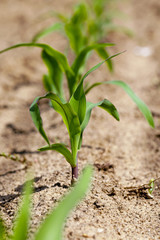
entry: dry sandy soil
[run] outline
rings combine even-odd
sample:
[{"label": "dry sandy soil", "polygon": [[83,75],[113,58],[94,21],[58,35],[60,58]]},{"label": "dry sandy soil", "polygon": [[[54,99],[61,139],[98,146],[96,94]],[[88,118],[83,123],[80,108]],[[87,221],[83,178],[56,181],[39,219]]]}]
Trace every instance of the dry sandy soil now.
[{"label": "dry sandy soil", "polygon": [[[143,99],[152,111],[155,122],[155,129],[150,128],[144,118],[126,94],[119,87],[107,86],[98,88],[88,95],[88,99],[94,102],[107,98],[113,102],[119,111],[121,120],[117,122],[100,109],[94,109],[92,118],[84,135],[84,140],[82,148],[79,154],[79,165],[80,171],[88,163],[93,164],[95,168],[91,191],[72,213],[65,224],[64,239],[75,240],[89,239],[104,240],[108,239],[143,240],[160,239],[160,181],[156,180],[156,188],[151,199],[143,186],[148,183],[150,178],[160,178],[160,96],[160,5],[160,0],[149,0],[132,0],[121,2],[119,7],[128,17],[121,22],[132,29],[135,37],[131,38],[119,33],[110,35],[107,39],[117,44],[110,51],[110,53],[127,50],[126,53],[114,59],[115,72],[111,77],[105,66],[90,76],[90,81],[113,79],[124,80]],[[61,155],[55,152],[38,153],[36,149],[46,144],[35,129],[30,117],[28,109],[33,100],[36,96],[44,94],[42,83],[42,74],[47,71],[40,58],[40,50],[23,48],[0,55],[0,152],[16,154],[21,159],[26,158],[25,164],[0,157],[0,209],[9,229],[13,220],[21,194],[21,187],[25,181],[28,166],[32,165],[35,172],[35,192],[33,196],[33,212],[31,229],[32,233],[49,210],[54,206],[70,185],[70,168]],[[70,12],[73,1],[63,0],[59,1],[40,1],[0,0],[0,49],[4,48],[17,43],[30,41],[33,35],[40,29],[51,24],[53,20],[39,18],[52,9],[63,12]],[[68,144],[68,135],[60,117],[44,101],[41,107],[45,127],[51,142],[60,141]],[[64,51],[66,42],[61,35],[53,34],[42,40],[59,50]],[[136,54],[136,46],[142,47],[147,46],[151,48],[152,53],[148,58]],[[88,68],[100,61],[94,54],[89,63]]]}]

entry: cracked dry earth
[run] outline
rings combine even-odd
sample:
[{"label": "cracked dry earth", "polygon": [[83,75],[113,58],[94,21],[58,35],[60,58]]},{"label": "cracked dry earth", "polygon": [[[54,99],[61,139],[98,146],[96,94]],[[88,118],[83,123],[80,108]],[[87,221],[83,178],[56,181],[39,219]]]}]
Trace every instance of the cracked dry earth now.
[{"label": "cracked dry earth", "polygon": [[[152,111],[155,122],[155,129],[151,129],[139,111],[129,98],[121,89],[111,86],[99,87],[87,96],[89,100],[95,102],[107,98],[113,102],[119,111],[121,120],[117,122],[100,109],[95,109],[92,114],[92,118],[84,135],[84,141],[79,156],[79,165],[80,171],[88,162],[94,166],[94,173],[91,190],[86,197],[76,208],[67,220],[64,232],[64,239],[75,240],[89,239],[104,240],[123,240],[155,240],[160,239],[160,180],[155,181],[156,186],[152,198],[149,197],[147,187],[150,179],[160,177],[160,90],[160,6],[160,2],[156,0],[149,1],[145,0],[122,1],[118,8],[128,16],[126,21],[120,20],[134,32],[134,37],[130,38],[120,33],[111,34],[107,40],[116,43],[115,47],[110,48],[110,53],[126,50],[128,51],[114,59],[115,72],[111,76],[104,65],[90,76],[89,80],[93,82],[97,80],[118,79],[125,81],[142,98]],[[41,79],[46,70],[40,58],[40,50],[23,48],[0,55],[0,151],[16,155],[21,160],[17,162],[1,157],[0,162],[0,210],[9,229],[15,215],[28,168],[34,169],[35,179],[35,191],[33,195],[33,205],[31,229],[31,234],[35,231],[47,212],[57,203],[60,198],[68,189],[70,185],[70,168],[61,155],[55,152],[38,153],[36,149],[46,144],[35,129],[30,117],[28,109],[35,96],[44,94]],[[73,1],[47,1],[40,0],[36,2],[32,0],[25,1],[15,0],[0,0],[0,49],[22,42],[28,42],[37,31],[52,23],[52,19],[46,19],[42,20],[38,17],[52,9],[63,12],[70,12]],[[60,117],[49,107],[47,102],[42,101],[41,108],[45,128],[52,142],[60,141],[69,144],[68,135]],[[61,35],[54,34],[44,38],[44,42],[48,43],[59,50],[64,51],[66,42]],[[137,46],[141,47],[148,46],[151,50],[151,54],[145,57],[137,53]],[[93,55],[87,67],[88,68],[96,64],[99,60],[97,56]]]}]

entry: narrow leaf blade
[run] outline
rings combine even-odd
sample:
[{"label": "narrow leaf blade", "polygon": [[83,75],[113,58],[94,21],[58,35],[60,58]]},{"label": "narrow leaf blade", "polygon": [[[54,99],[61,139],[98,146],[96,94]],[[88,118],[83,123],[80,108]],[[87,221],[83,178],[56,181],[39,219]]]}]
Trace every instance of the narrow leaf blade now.
[{"label": "narrow leaf blade", "polygon": [[62,231],[65,220],[69,213],[84,196],[90,184],[92,173],[92,168],[90,167],[86,167],[78,182],[70,192],[58,205],[45,220],[38,231],[35,237],[35,240],[61,240],[62,235]]},{"label": "narrow leaf blade", "polygon": [[64,144],[63,144],[58,143],[54,144],[42,147],[43,148],[37,149],[40,151],[54,150],[62,154],[70,165],[73,167],[75,167],[75,165],[72,154],[71,153],[65,146]]},{"label": "narrow leaf blade", "polygon": [[81,81],[85,81],[83,80],[91,73],[96,70],[103,64],[107,61],[125,52],[125,51],[118,53],[113,55],[109,57],[103,61],[99,63],[93,67],[82,77]]},{"label": "narrow leaf blade", "polygon": [[31,181],[27,181],[25,188],[25,190],[22,203],[18,214],[16,219],[15,224],[13,235],[11,239],[14,240],[23,240],[27,239],[28,229],[30,217],[30,206],[31,200],[32,186]]},{"label": "narrow leaf blade", "polygon": [[84,90],[83,86],[83,82],[81,82],[81,83],[77,88],[73,95],[72,96],[70,100],[70,103],[72,107],[77,114],[80,122],[80,125],[83,121],[85,116],[86,110],[86,99]]},{"label": "narrow leaf blade", "polygon": [[4,224],[4,222],[1,217],[0,215],[0,239],[2,240],[6,240],[7,239],[6,232],[6,228]]},{"label": "narrow leaf blade", "polygon": [[59,97],[55,94],[51,93],[49,93],[44,96],[44,97],[41,98],[47,98],[51,100],[55,111],[56,111],[61,115],[66,126],[71,137],[75,135],[79,134],[80,130],[80,127],[79,120],[76,114],[73,110],[70,104],[68,103],[63,103]]},{"label": "narrow leaf blade", "polygon": [[41,135],[48,144],[50,145],[49,140],[43,128],[43,124],[42,119],[40,115],[40,111],[37,103],[41,98],[42,97],[36,97],[30,107],[30,112],[32,120],[34,123],[34,124],[40,133]]},{"label": "narrow leaf blade", "polygon": [[86,94],[92,89],[97,86],[104,84],[111,84],[119,86],[124,90],[135,103],[146,119],[150,126],[154,128],[154,122],[152,114],[147,106],[133,91],[127,84],[122,81],[107,81],[103,82],[97,82],[93,84],[86,89],[85,94]]},{"label": "narrow leaf blade", "polygon": [[72,48],[76,55],[80,52],[80,51],[86,44],[87,40],[84,28],[85,28],[85,21],[87,17],[87,10],[85,4],[81,3],[77,5],[75,10],[74,12],[68,20],[68,21],[65,25],[65,32],[68,38],[70,43],[70,47]]},{"label": "narrow leaf blade", "polygon": [[148,122],[150,126],[154,128],[154,121],[151,113],[149,109],[145,103],[137,96],[127,84],[121,81],[109,81],[108,84],[111,84],[120,86],[129,96],[135,103],[144,116]]},{"label": "narrow leaf blade", "polygon": [[[41,55],[44,62],[48,69],[48,74],[49,72],[48,79],[48,84],[54,93],[59,95],[59,96],[63,97],[62,82],[62,77],[63,75],[62,70],[59,65],[55,57],[54,57],[50,55],[44,50],[43,50]],[[47,81],[47,78],[44,79]]]},{"label": "narrow leaf blade", "polygon": [[46,74],[44,74],[42,80],[44,88],[46,91],[47,92],[54,92],[53,84],[52,83],[50,77]]}]

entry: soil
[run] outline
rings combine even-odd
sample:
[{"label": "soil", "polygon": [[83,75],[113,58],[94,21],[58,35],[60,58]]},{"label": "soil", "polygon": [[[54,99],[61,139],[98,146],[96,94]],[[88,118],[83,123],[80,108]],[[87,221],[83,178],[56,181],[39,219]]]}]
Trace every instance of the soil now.
[{"label": "soil", "polygon": [[[128,51],[114,59],[115,72],[111,76],[104,65],[89,77],[89,81],[116,79],[125,81],[144,101],[149,107],[153,114],[155,123],[155,129],[150,128],[144,118],[130,98],[119,88],[114,86],[107,86],[99,87],[87,96],[89,100],[95,102],[106,98],[113,102],[119,111],[121,120],[117,121],[100,109],[93,110],[92,117],[85,133],[82,148],[79,154],[79,166],[80,172],[87,163],[94,165],[94,173],[91,189],[84,200],[77,206],[68,219],[65,226],[64,239],[75,240],[89,239],[104,240],[119,239],[136,240],[142,239],[147,240],[160,239],[160,179],[160,151],[159,147],[160,143],[160,56],[160,0],[149,0],[132,0],[120,2],[119,8],[127,17],[116,21],[121,25],[131,28],[135,36],[131,38],[121,33],[112,33],[106,40],[116,43],[115,47],[110,48],[110,53],[126,50]],[[41,79],[46,70],[40,58],[40,49],[32,49],[23,48],[0,55],[0,117],[1,121],[0,128],[0,151],[19,157],[19,161],[10,160],[3,157],[0,158],[0,210],[8,228],[10,228],[15,215],[28,168],[34,169],[35,179],[35,191],[33,195],[33,205],[31,231],[33,233],[47,213],[58,201],[70,186],[70,167],[59,153],[53,152],[38,153],[36,149],[46,144],[33,125],[28,110],[30,105],[35,97],[44,93]],[[70,12],[74,1],[45,1],[41,0],[37,1],[1,0],[0,6],[0,49],[22,42],[29,42],[34,34],[39,30],[53,22],[52,18],[44,18],[45,14],[52,9],[65,13]],[[60,117],[50,108],[45,100],[41,105],[42,116],[44,120],[44,126],[52,143],[58,141],[68,143],[68,135]],[[66,44],[65,40],[59,33],[44,37],[43,41],[50,44],[58,50],[64,51]],[[157,179],[153,193],[153,199],[149,196],[147,188],[151,178]],[[88,64],[88,68],[96,64],[100,59],[94,54]],[[142,56],[141,47],[147,47],[151,51],[147,56]]]}]

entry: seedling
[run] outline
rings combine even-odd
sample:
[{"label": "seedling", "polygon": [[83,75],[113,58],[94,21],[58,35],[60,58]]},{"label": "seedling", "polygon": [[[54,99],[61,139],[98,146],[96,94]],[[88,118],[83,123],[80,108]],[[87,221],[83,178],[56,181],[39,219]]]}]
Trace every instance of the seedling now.
[{"label": "seedling", "polygon": [[72,49],[76,56],[78,55],[81,50],[85,47],[98,41],[94,35],[95,35],[95,31],[89,32],[88,26],[88,22],[89,24],[91,20],[90,17],[90,9],[93,9],[86,3],[80,3],[74,7],[74,10],[71,16],[68,17],[59,13],[54,13],[54,14],[60,22],[58,22],[47,28],[46,28],[39,32],[33,37],[32,42],[36,42],[43,37],[55,31],[59,31],[66,37],[69,42],[69,47]]},{"label": "seedling", "polygon": [[[78,176],[78,162],[77,155],[78,151],[81,147],[83,133],[89,121],[92,109],[97,106],[105,110],[117,120],[119,120],[119,115],[115,107],[109,100],[105,99],[102,101],[95,104],[93,103],[87,102],[83,85],[84,80],[90,73],[98,68],[103,62],[90,69],[85,75],[84,75],[75,91],[72,96],[69,102],[66,102],[53,93],[48,93],[44,96],[36,98],[32,104],[30,108],[30,112],[34,123],[37,128],[42,136],[44,138],[48,145],[43,147],[38,150],[40,151],[55,150],[62,154],[66,159],[71,166],[72,170],[72,183]],[[65,145],[58,143],[54,144],[50,144],[47,136],[43,128],[42,120],[40,114],[38,106],[38,101],[45,98],[50,99],[52,103],[53,108],[61,115],[66,126],[69,134],[71,147],[71,152]],[[151,126],[154,127],[154,123],[150,112],[146,105],[142,102],[124,82],[118,81],[108,81],[110,82],[96,83],[90,86],[86,91],[88,92],[94,87],[103,83],[108,84],[113,84],[118,85],[123,88],[137,105]]]},{"label": "seedling", "polygon": [[[71,190],[59,203],[51,212],[45,219],[40,226],[37,232],[33,235],[32,240],[62,240],[62,232],[65,221],[69,213],[78,203],[84,196],[90,185],[92,173],[92,168],[88,166],[84,170],[82,175],[77,183]],[[4,223],[0,217],[0,240],[25,240],[29,239],[28,236],[30,219],[31,207],[31,196],[32,190],[31,181],[28,181],[25,187],[23,198],[18,214],[14,223],[13,233],[10,235],[8,234]]]},{"label": "seedling", "polygon": [[[91,114],[93,108],[97,106],[105,110],[106,111],[117,120],[119,121],[119,115],[117,109],[107,98],[97,103],[91,103],[86,100],[86,94],[90,91],[95,87],[102,84],[111,84],[120,86],[131,98],[136,104],[150,125],[150,126],[154,127],[154,122],[150,111],[143,101],[138,98],[130,88],[128,85],[121,81],[114,81],[98,82],[91,84],[86,88],[84,88],[84,81],[86,77],[98,68],[105,62],[115,57],[121,53],[119,53],[111,56],[104,61],[101,62],[92,68],[80,79],[78,74],[80,68],[83,64],[85,56],[89,50],[94,48],[87,47],[84,51],[83,49],[80,54],[76,59],[71,68],[69,65],[67,59],[63,54],[57,51],[49,46],[45,44],[35,43],[27,43],[23,44],[15,45],[11,47],[1,51],[0,53],[7,51],[14,48],[25,46],[34,46],[42,48],[46,56],[56,59],[60,70],[61,67],[65,72],[67,77],[69,90],[71,96],[69,101],[64,100],[61,95],[56,92],[50,92],[43,96],[35,98],[30,108],[31,117],[36,127],[48,145],[43,147],[39,149],[39,151],[54,150],[62,154],[66,158],[67,162],[71,165],[72,171],[72,182],[78,178],[78,163],[77,154],[81,147],[83,133],[89,121]],[[38,103],[42,99],[49,99],[54,110],[59,113],[62,117],[63,121],[67,128],[69,134],[70,142],[70,149],[63,144],[59,143],[51,144],[43,127],[43,125],[39,110]],[[57,86],[59,83],[57,81]],[[50,67],[51,70],[51,64]]]}]

